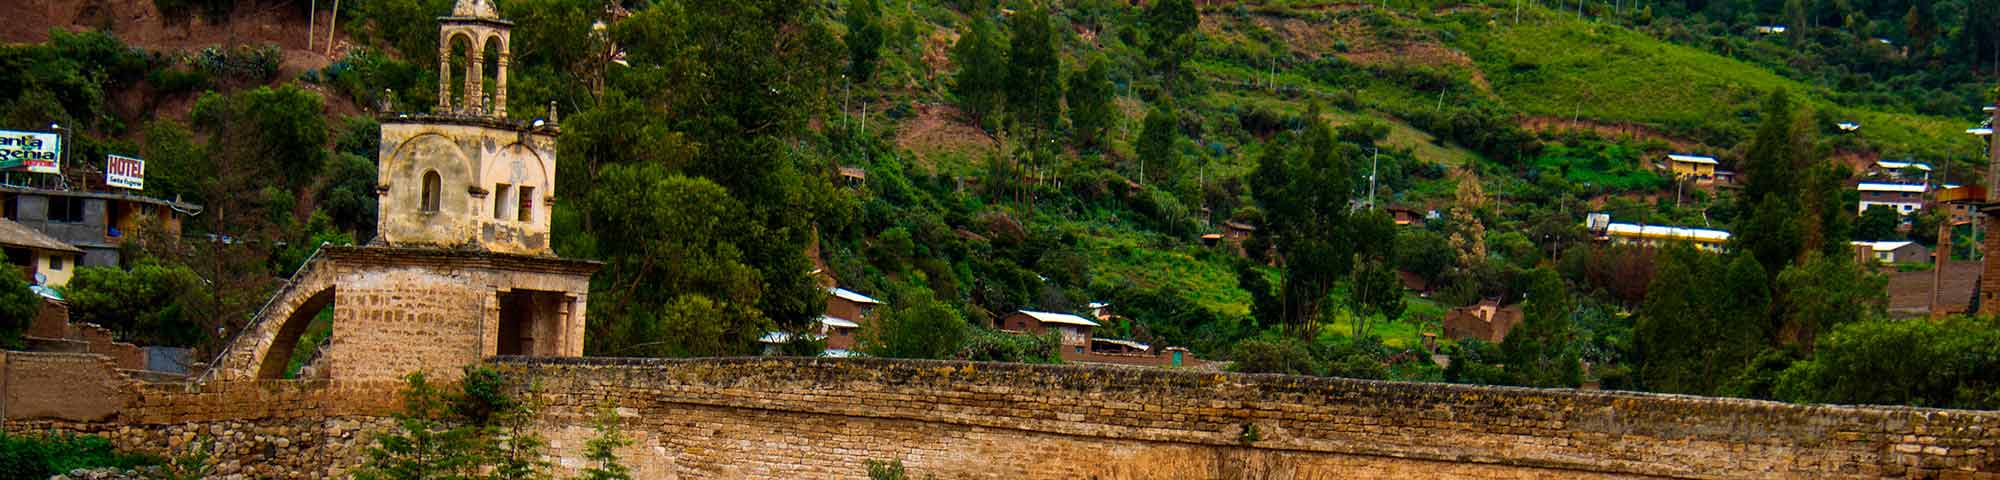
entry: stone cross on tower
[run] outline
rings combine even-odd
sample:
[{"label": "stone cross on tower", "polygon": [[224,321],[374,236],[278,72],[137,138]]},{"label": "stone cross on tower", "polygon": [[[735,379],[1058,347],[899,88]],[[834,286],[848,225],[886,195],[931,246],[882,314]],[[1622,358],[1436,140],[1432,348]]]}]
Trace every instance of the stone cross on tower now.
[{"label": "stone cross on tower", "polygon": [[[506,118],[507,69],[510,63],[509,42],[512,23],[499,18],[491,0],[458,0],[450,16],[440,18],[439,93],[436,109],[439,114],[500,118]],[[495,66],[494,85],[489,93],[484,83],[489,58]],[[463,84],[453,86],[453,71],[464,72]]]}]

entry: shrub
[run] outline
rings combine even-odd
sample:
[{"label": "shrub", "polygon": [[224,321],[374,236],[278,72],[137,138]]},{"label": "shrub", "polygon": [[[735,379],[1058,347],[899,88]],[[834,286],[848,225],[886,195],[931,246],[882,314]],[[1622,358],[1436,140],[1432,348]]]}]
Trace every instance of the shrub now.
[{"label": "shrub", "polygon": [[115,450],[107,439],[97,436],[82,436],[63,434],[53,434],[42,436],[0,432],[0,477],[10,478],[39,479],[82,468],[111,468],[124,469],[160,463],[159,459],[150,456],[122,453]]},{"label": "shrub", "polygon": [[1231,353],[1230,357],[1234,363],[1229,367],[1233,371],[1247,373],[1270,373],[1304,375],[1317,375],[1322,371],[1322,367],[1301,342],[1292,339],[1274,340],[1253,339],[1239,343]]}]

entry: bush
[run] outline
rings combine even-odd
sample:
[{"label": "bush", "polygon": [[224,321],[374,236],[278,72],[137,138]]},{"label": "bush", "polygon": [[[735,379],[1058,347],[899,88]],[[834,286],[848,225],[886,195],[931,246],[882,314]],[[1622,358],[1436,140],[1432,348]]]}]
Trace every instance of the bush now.
[{"label": "bush", "polygon": [[1253,339],[1239,343],[1231,353],[1230,357],[1233,363],[1229,368],[1233,371],[1247,373],[1269,373],[1303,375],[1317,375],[1322,371],[1322,367],[1305,346],[1299,341],[1291,339],[1273,340]]},{"label": "bush", "polygon": [[924,301],[891,310],[878,321],[880,326],[867,350],[872,355],[891,358],[910,358],[943,359],[960,352],[966,345],[970,327],[958,312],[936,301]]},{"label": "bush", "polygon": [[1048,364],[1061,363],[1059,353],[1060,339],[1053,333],[1038,335],[1015,334],[985,329],[973,328],[958,356],[961,360]]},{"label": "bush", "polygon": [[266,44],[259,47],[241,45],[231,50],[224,50],[214,47],[205,48],[194,57],[193,62],[196,69],[214,77],[234,79],[257,83],[265,83],[274,78],[283,62],[283,50],[275,44]]},{"label": "bush", "polygon": [[52,434],[45,436],[0,433],[0,478],[40,479],[82,468],[109,468],[124,469],[160,463],[159,459],[150,456],[122,453],[115,450],[107,439],[97,436],[80,436],[64,434]]}]

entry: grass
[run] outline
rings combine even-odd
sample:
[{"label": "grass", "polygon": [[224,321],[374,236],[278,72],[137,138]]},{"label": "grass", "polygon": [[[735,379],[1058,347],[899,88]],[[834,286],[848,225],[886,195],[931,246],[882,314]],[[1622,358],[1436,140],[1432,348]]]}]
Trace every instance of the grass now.
[{"label": "grass", "polygon": [[1176,294],[1202,308],[1232,317],[1249,316],[1250,297],[1248,292],[1238,288],[1234,268],[1223,255],[1203,251],[1206,247],[1192,245],[1173,248],[1154,248],[1148,245],[1157,241],[1153,235],[1115,228],[1097,228],[1083,240],[1091,252],[1093,282],[1104,283],[1128,282],[1141,287],[1162,289]]},{"label": "grass", "polygon": [[[1375,321],[1368,326],[1368,333],[1380,337],[1385,345],[1399,349],[1413,349],[1422,347],[1422,333],[1439,333],[1436,326],[1418,324],[1419,319],[1441,319],[1447,308],[1431,300],[1419,297],[1413,294],[1405,294],[1406,309],[1403,316],[1394,321]],[[1319,339],[1323,342],[1354,337],[1354,326],[1351,315],[1344,312],[1336,318],[1321,327]],[[1440,335],[1440,345],[1451,342]]]},{"label": "grass", "polygon": [[1934,157],[1972,150],[1972,139],[1961,132],[1970,124],[1960,120],[1841,107],[1826,101],[1827,91],[1783,77],[1765,68],[1692,47],[1670,44],[1616,25],[1588,22],[1543,11],[1518,25],[1507,22],[1486,23],[1484,17],[1440,21],[1465,25],[1466,34],[1457,36],[1453,45],[1471,55],[1503,101],[1526,114],[1683,127],[1706,126],[1729,120],[1746,128],[1754,123],[1760,98],[1781,88],[1804,97],[1812,107],[1863,123],[1862,137],[1885,153],[1912,153]]}]

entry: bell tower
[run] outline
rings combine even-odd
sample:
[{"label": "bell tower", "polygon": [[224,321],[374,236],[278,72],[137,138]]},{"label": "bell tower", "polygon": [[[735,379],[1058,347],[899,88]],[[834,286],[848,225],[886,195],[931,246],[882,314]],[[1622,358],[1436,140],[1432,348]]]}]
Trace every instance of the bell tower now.
[{"label": "bell tower", "polygon": [[507,93],[511,22],[499,18],[492,0],[458,0],[449,16],[439,18],[439,96],[430,113],[391,113],[384,118],[378,176],[378,245],[434,247],[553,257],[549,235],[550,210],[555,206],[555,140],[559,132],[552,107],[547,118],[509,120]]},{"label": "bell tower", "polygon": [[[450,16],[440,18],[440,44],[439,55],[440,75],[437,113],[506,118],[507,71],[510,61],[509,47],[511,22],[499,18],[491,0],[458,0]],[[489,59],[497,66],[490,90],[485,83]],[[462,72],[462,84],[454,85],[453,71]]]}]

